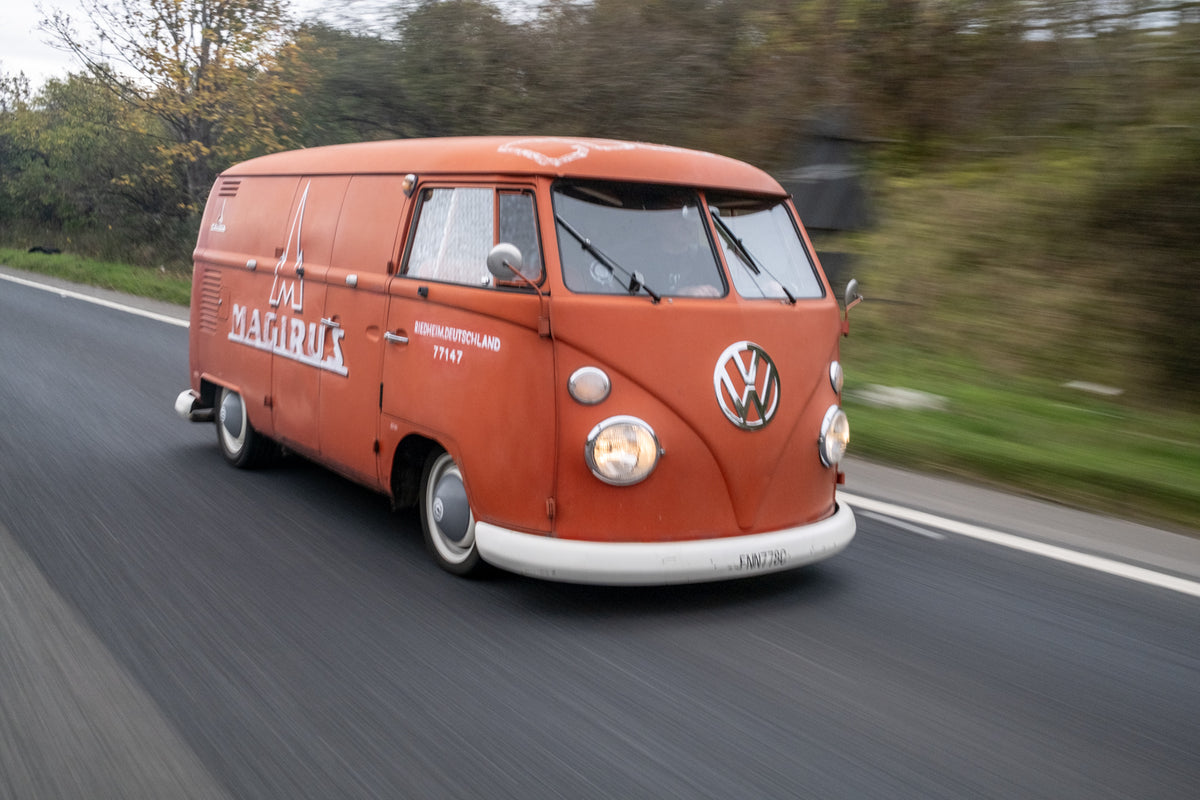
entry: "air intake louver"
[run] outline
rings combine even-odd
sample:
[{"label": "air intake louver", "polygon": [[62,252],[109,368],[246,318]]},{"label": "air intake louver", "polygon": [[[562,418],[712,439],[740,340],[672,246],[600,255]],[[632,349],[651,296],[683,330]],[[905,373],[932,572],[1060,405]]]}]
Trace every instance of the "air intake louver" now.
[{"label": "air intake louver", "polygon": [[201,277],[199,328],[201,332],[211,334],[216,333],[220,303],[221,277],[219,270],[205,269]]}]

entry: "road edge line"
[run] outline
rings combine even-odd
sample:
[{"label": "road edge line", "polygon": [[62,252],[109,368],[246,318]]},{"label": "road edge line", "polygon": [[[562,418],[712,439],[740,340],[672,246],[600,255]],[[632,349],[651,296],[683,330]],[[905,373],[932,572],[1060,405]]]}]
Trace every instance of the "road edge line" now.
[{"label": "road edge line", "polygon": [[190,322],[162,314],[109,300],[6,274],[0,272],[0,279],[24,286],[58,294],[63,297],[79,300],[112,309],[121,311],[179,327],[188,328]]},{"label": "road edge line", "polygon": [[838,497],[854,507],[899,518],[915,524],[921,524],[989,543],[1173,591],[1200,598],[1200,582],[1160,572],[1113,559],[1072,550],[1067,548],[935,515],[887,502],[864,497],[856,494],[839,491]]}]

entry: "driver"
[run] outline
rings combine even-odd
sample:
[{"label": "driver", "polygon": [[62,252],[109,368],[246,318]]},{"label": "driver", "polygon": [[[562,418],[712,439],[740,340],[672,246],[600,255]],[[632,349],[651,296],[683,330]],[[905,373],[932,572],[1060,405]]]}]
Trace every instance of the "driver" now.
[{"label": "driver", "polygon": [[661,228],[662,234],[659,250],[656,256],[662,262],[657,274],[666,280],[660,281],[668,294],[680,296],[705,297],[721,297],[724,292],[710,244],[704,230],[699,210],[693,206],[687,205],[680,208],[662,212],[667,215]]}]

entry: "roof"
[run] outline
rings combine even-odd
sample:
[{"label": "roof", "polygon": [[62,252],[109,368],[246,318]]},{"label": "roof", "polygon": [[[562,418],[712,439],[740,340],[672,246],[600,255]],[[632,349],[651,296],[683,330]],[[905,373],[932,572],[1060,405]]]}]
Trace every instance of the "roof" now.
[{"label": "roof", "polygon": [[249,160],[225,170],[224,176],[272,175],[454,173],[532,175],[677,184],[781,196],[786,194],[778,182],[763,171],[743,162],[720,155],[656,144],[600,139],[556,137],[453,137],[443,138],[396,140],[338,145],[282,152]]}]

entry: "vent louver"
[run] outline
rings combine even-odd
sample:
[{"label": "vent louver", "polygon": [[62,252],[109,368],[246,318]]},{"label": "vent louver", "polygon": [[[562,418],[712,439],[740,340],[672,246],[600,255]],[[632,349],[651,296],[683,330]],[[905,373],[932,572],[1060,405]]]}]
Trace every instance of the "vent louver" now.
[{"label": "vent louver", "polygon": [[205,269],[201,278],[199,328],[202,333],[216,333],[220,303],[221,279],[220,272],[212,269]]}]

